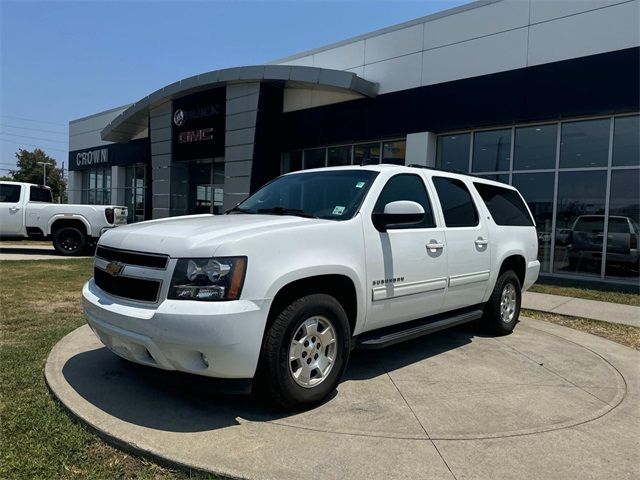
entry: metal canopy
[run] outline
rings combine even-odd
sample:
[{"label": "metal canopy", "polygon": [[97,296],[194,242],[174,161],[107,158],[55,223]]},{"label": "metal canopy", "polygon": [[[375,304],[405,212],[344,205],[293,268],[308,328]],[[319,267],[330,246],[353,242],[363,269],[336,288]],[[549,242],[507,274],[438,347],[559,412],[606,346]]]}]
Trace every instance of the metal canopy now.
[{"label": "metal canopy", "polygon": [[121,142],[127,142],[148,127],[149,110],[169,100],[230,83],[238,83],[262,81],[296,82],[311,87],[335,89],[354,92],[369,97],[376,97],[378,89],[378,84],[364,79],[351,72],[314,67],[279,65],[260,65],[252,66],[236,67],[209,72],[184,79],[160,89],[134,103],[109,123],[101,132],[102,139],[106,141]]}]

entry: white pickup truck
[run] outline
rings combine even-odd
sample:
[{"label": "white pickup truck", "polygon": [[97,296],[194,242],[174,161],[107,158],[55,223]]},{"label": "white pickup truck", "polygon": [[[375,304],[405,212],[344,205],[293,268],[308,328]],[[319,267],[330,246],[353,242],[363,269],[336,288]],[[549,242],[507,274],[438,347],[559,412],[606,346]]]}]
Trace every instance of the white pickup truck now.
[{"label": "white pickup truck", "polygon": [[223,215],[195,215],[145,222],[108,231],[98,242],[93,277],[83,287],[83,303],[86,320],[101,341],[117,355],[139,364],[230,380],[234,389],[256,387],[285,408],[301,408],[324,400],[337,386],[353,348],[378,348],[478,319],[496,334],[510,334],[519,318],[521,291],[535,283],[539,272],[536,229],[530,211],[518,192],[510,186],[475,177],[410,166],[375,165],[316,169],[282,175]]},{"label": "white pickup truck", "polygon": [[127,207],[117,206],[54,204],[50,187],[26,183],[2,181],[0,185],[0,237],[15,239],[51,239],[57,252],[67,256],[80,255],[97,242],[98,238],[107,230],[127,223]]}]

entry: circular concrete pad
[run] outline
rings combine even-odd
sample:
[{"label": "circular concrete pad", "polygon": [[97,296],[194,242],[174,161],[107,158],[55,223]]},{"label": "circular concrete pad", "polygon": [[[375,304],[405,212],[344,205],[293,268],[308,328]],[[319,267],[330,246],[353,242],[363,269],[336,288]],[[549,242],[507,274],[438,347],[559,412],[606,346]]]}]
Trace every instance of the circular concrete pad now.
[{"label": "circular concrete pad", "polygon": [[[120,359],[103,347],[86,325],[61,340],[52,350],[46,368],[46,378],[54,394],[77,416],[119,443],[182,465],[242,478],[296,478],[308,475],[332,478],[416,478],[453,478],[459,471],[470,477],[482,478],[468,462],[469,452],[460,451],[459,445],[505,443],[498,451],[510,450],[515,438],[529,446],[550,441],[551,436],[606,422],[627,399],[628,381],[614,364],[598,350],[584,344],[584,338],[608,349],[620,349],[636,361],[640,355],[635,351],[561,327],[527,319],[510,336],[497,338],[483,336],[470,327],[451,330],[380,351],[354,352],[346,375],[334,397],[316,409],[294,414],[277,412],[249,397],[225,396],[212,391],[209,379],[137,366]],[[631,412],[625,426],[627,434],[640,431],[638,417]],[[457,451],[448,459],[447,448]],[[549,466],[548,456],[539,460]],[[570,457],[560,455],[560,463]]]}]

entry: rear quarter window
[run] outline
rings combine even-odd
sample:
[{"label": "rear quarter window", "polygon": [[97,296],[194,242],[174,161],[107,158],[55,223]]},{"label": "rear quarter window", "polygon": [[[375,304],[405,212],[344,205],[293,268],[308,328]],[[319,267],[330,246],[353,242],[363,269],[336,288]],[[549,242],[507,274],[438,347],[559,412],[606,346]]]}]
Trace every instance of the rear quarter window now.
[{"label": "rear quarter window", "polygon": [[51,192],[48,188],[36,187],[32,186],[30,189],[30,195],[29,199],[31,202],[35,202],[52,203],[52,196]]},{"label": "rear quarter window", "polygon": [[482,198],[496,224],[504,226],[534,226],[534,223],[529,213],[525,204],[517,191],[483,183],[473,183],[476,189]]}]

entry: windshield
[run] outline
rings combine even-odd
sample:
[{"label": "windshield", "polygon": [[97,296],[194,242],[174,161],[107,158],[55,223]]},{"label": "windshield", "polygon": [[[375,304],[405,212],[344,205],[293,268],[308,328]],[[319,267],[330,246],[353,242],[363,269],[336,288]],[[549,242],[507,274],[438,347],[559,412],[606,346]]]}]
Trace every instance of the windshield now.
[{"label": "windshield", "polygon": [[317,171],[281,176],[263,187],[250,197],[227,213],[236,213],[290,215],[337,220],[346,220],[352,218],[358,210],[363,199],[378,173],[374,171],[359,169],[339,170]]}]

